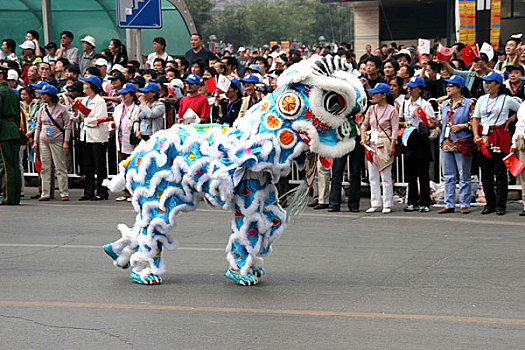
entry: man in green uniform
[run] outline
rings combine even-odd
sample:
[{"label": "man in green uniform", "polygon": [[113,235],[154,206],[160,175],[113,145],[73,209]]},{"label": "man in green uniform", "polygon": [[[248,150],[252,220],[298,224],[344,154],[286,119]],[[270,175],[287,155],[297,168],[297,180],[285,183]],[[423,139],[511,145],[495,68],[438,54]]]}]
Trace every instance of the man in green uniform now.
[{"label": "man in green uniform", "polygon": [[20,133],[19,135],[20,112],[19,96],[7,85],[7,74],[9,67],[0,65],[0,204],[16,205],[20,203],[21,187],[21,177],[19,165]]}]

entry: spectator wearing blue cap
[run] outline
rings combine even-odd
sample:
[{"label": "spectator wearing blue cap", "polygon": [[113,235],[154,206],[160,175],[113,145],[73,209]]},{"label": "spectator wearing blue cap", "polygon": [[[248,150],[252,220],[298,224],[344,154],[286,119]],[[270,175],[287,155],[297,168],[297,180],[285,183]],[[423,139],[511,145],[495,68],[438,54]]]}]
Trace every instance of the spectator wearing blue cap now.
[{"label": "spectator wearing blue cap", "polygon": [[137,90],[141,92],[138,97],[139,103],[139,115],[140,123],[139,130],[135,131],[136,135],[138,138],[146,141],[156,132],[164,128],[165,105],[159,101],[160,93],[160,89],[157,83],[153,82],[149,82],[142,88]]},{"label": "spectator wearing blue cap", "polygon": [[252,74],[251,74],[240,80],[243,83],[246,96],[242,98],[242,103],[240,111],[238,117],[241,118],[245,115],[246,111],[255,105],[260,102],[260,98],[257,94],[256,88],[256,84],[260,84],[260,78]]},{"label": "spectator wearing blue cap", "polygon": [[182,123],[185,116],[192,111],[200,118],[200,123],[208,123],[210,120],[210,106],[207,98],[200,93],[199,90],[204,83],[203,79],[199,76],[191,73],[184,80],[184,85],[187,96],[184,96],[180,101],[178,116],[178,122]]},{"label": "spectator wearing blue cap", "polygon": [[[134,150],[137,144],[131,144],[131,135],[135,133],[136,130],[139,130],[139,107],[137,104],[138,100],[136,95],[137,89],[135,85],[131,83],[125,83],[121,89],[117,91],[120,96],[122,102],[115,108],[113,115],[114,122],[113,126],[116,131],[116,146],[118,153],[118,161],[120,162],[128,158]],[[131,195],[127,189],[125,189],[123,195],[115,199],[118,201],[131,201]]]},{"label": "spectator wearing blue cap", "polygon": [[472,65],[471,70],[460,70],[459,67],[454,68],[447,62],[443,62],[443,67],[447,70],[449,74],[454,75],[459,75],[465,79],[465,86],[471,93],[472,98],[478,98],[486,93],[486,88],[484,82],[481,78],[492,72],[492,69],[488,66],[489,61],[488,57],[485,53],[481,53],[479,57],[474,58],[471,64]]},{"label": "spectator wearing blue cap", "polygon": [[[407,85],[409,98],[403,101],[400,107],[400,126],[405,128],[405,132],[410,135],[405,145],[405,171],[408,184],[408,193],[407,206],[404,210],[408,212],[416,211],[425,212],[430,212],[430,189],[429,166],[432,157],[430,149],[430,139],[429,141],[430,130],[435,128],[435,118],[434,111],[430,103],[421,97],[425,87],[425,81],[422,77],[416,76],[411,78]],[[425,126],[424,119],[426,119],[428,125]]]},{"label": "spectator wearing blue cap", "polygon": [[470,211],[471,195],[471,173],[472,157],[476,150],[471,129],[471,99],[464,96],[462,91],[465,87],[465,79],[460,76],[454,75],[447,79],[442,80],[446,83],[447,98],[449,98],[444,102],[441,116],[440,155],[442,172],[444,177],[445,185],[444,189],[445,207],[441,209],[438,213],[443,214],[455,212],[456,199],[456,188],[457,172],[459,175],[459,198],[460,210],[462,214],[468,214]]},{"label": "spectator wearing blue cap", "polygon": [[233,126],[233,124],[239,115],[242,103],[242,99],[241,86],[239,80],[233,78],[229,87],[225,94],[226,98],[220,99],[220,94],[218,89],[215,93],[215,99],[214,103],[212,107],[212,116],[214,121],[228,126]]},{"label": "spectator wearing blue cap", "polygon": [[68,176],[66,157],[69,151],[69,140],[71,133],[71,124],[68,109],[63,105],[58,103],[58,90],[53,86],[49,84],[44,84],[41,89],[36,91],[40,94],[40,98],[44,105],[39,109],[33,145],[34,150],[39,153],[42,166],[41,170],[42,186],[42,191],[39,201],[48,201],[51,195],[52,173],[52,168],[54,165],[58,181],[59,189],[62,201],[69,201]]},{"label": "spectator wearing blue cap", "polygon": [[[520,108],[520,102],[508,95],[509,91],[504,87],[502,75],[493,71],[479,79],[485,81],[485,87],[488,93],[480,97],[477,101],[472,121],[474,140],[482,147],[482,151],[479,155],[483,187],[486,200],[486,205],[481,214],[488,214],[495,211],[499,215],[504,215],[506,211],[506,206],[508,187],[507,169],[502,159],[510,153],[511,139],[508,127],[511,117]],[[494,188],[494,176],[496,180],[496,188]]]},{"label": "spectator wearing blue cap", "polygon": [[[82,123],[81,130],[85,144],[84,149],[84,166],[86,179],[84,185],[84,194],[78,200],[99,200],[108,199],[108,189],[102,185],[103,180],[107,177],[106,156],[107,151],[106,146],[108,139],[108,127],[107,122],[109,122],[107,108],[105,100],[99,95],[102,90],[102,81],[97,75],[91,75],[85,78],[79,78],[84,84],[84,91],[86,97],[77,99],[86,109],[85,114],[75,106],[74,108],[76,121]],[[95,187],[95,172],[97,176],[97,181]]]},{"label": "spectator wearing blue cap", "polygon": [[[374,162],[368,161],[368,165],[371,196],[371,207],[365,212],[372,213],[381,210],[385,214],[390,213],[393,201],[392,165],[395,158],[395,147],[398,135],[399,121],[398,113],[393,104],[394,100],[390,95],[390,89],[388,85],[384,83],[377,83],[373,89],[368,89],[367,91],[371,98],[372,106],[367,110],[365,118],[361,127],[361,144],[373,149],[375,153]],[[381,196],[381,182],[382,184],[383,196]],[[366,131],[370,126],[370,132]]]}]

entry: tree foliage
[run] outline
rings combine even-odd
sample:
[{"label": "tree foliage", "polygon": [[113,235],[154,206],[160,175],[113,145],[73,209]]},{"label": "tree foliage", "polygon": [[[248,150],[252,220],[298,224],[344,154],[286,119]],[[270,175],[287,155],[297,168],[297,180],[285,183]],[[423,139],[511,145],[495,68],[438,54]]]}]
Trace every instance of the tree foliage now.
[{"label": "tree foliage", "polygon": [[[258,0],[252,3],[225,10],[217,16],[206,18],[202,15],[202,9],[210,6],[199,7],[196,11],[200,16],[194,16],[198,29],[202,32],[205,40],[212,34],[216,35],[217,39],[237,46],[244,45],[254,45],[259,46],[267,44],[271,41],[282,41],[287,40],[293,42],[311,45],[317,43],[320,36],[324,36],[327,41],[350,41],[353,37],[353,13],[351,8],[346,6],[322,4],[317,0],[296,0],[273,2]],[[209,0],[187,1],[187,4],[194,3],[209,2]],[[191,4],[191,9],[198,5]]]}]

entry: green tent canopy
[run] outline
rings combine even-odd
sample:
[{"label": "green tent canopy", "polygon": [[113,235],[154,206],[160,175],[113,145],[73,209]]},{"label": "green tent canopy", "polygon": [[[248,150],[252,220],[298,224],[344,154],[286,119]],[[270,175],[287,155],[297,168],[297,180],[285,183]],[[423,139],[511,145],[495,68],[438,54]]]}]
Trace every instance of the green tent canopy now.
[{"label": "green tent canopy", "polygon": [[[96,51],[99,52],[108,46],[111,39],[116,38],[125,43],[125,30],[117,27],[116,22],[116,0],[91,0],[87,1],[75,0],[50,0],[51,6],[52,32],[52,40],[59,45],[61,32],[66,30],[71,31],[74,35],[73,45],[81,50],[80,39],[87,35],[93,36],[96,40]],[[16,41],[18,47],[25,39],[27,30],[36,30],[40,35],[39,43],[42,47],[46,44],[44,41],[42,15],[42,0],[11,0],[1,1],[0,10],[0,40],[9,38]],[[162,0],[162,19],[163,27],[159,29],[142,29],[144,55],[153,52],[153,38],[161,36],[167,40],[167,52],[172,56],[184,54],[189,48],[190,33],[181,15],[175,6],[167,0]],[[17,54],[21,54],[21,49],[17,47]]]}]

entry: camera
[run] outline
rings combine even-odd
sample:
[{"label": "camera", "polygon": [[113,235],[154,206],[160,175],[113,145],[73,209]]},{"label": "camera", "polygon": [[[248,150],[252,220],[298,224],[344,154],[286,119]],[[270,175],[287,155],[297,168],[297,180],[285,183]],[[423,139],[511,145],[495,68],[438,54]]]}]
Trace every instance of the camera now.
[{"label": "camera", "polygon": [[270,87],[263,83],[258,83],[256,84],[255,85],[255,90],[264,94],[268,94],[270,91]]}]

